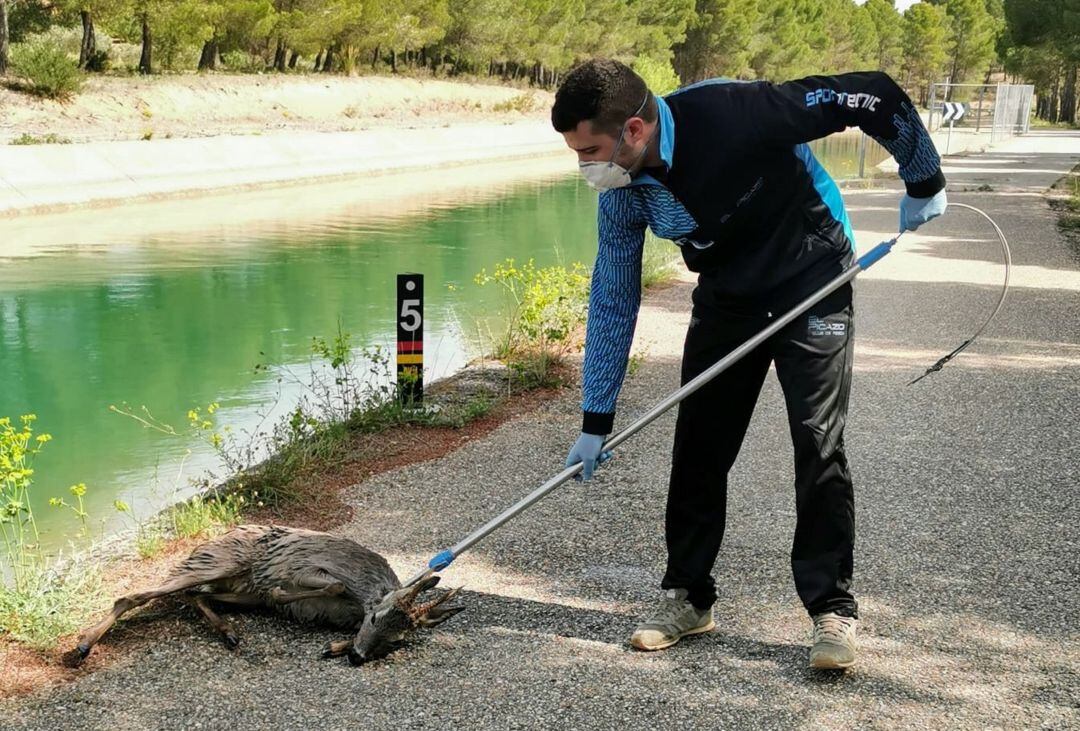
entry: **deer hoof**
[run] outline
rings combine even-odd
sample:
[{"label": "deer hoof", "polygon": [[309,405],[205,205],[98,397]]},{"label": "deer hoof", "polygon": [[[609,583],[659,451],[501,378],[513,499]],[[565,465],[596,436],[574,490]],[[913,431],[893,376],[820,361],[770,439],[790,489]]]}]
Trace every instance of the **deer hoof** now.
[{"label": "deer hoof", "polygon": [[333,644],[328,642],[323,648],[321,652],[321,659],[330,659],[338,656],[334,649]]},{"label": "deer hoof", "polygon": [[235,633],[231,632],[224,633],[224,639],[225,643],[229,649],[237,649],[240,644],[240,639]]},{"label": "deer hoof", "polygon": [[81,646],[64,653],[61,658],[63,665],[69,668],[76,668],[81,665],[90,652],[89,648],[82,648]]}]

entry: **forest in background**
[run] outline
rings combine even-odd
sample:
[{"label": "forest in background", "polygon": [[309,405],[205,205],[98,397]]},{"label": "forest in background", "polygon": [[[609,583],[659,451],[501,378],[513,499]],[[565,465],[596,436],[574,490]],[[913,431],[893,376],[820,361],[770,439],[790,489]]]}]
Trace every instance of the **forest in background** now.
[{"label": "forest in background", "polygon": [[[689,0],[0,0],[0,76],[9,73],[9,50],[14,44],[70,44],[72,61],[85,72],[151,73],[222,69],[244,72],[367,73],[371,70],[444,76],[486,76],[552,87],[575,62],[599,55],[629,62],[659,92],[708,77],[781,80],[816,73],[877,69],[890,73],[925,106],[930,82],[986,83],[1003,78],[1034,83],[1038,97],[1035,113],[1046,120],[1076,123],[1077,68],[1080,63],[1080,0],[926,0],[900,13],[888,0]],[[128,64],[119,52],[125,46],[139,49]]]}]

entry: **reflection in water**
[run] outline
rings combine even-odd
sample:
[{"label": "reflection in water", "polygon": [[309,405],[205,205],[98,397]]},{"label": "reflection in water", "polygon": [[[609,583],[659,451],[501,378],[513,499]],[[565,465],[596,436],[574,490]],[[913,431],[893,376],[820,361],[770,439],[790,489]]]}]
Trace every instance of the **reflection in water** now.
[{"label": "reflection in water", "polygon": [[[462,336],[503,305],[499,291],[473,286],[472,276],[506,257],[535,258],[538,264],[590,262],[595,249],[595,195],[572,174],[573,160],[558,158],[440,170],[438,182],[413,174],[129,206],[0,220],[0,415],[38,414],[38,428],[55,436],[38,461],[34,506],[47,541],[57,546],[70,518],[50,511],[45,502],[76,482],[87,482],[90,515],[116,521],[111,502],[120,496],[144,515],[187,490],[187,475],[198,475],[216,462],[208,447],[154,432],[109,411],[109,404],[140,406],[180,430],[190,407],[220,401],[219,421],[239,429],[256,427],[261,412],[284,413],[296,399],[296,388],[278,383],[281,368],[305,375],[312,335],[331,336],[340,321],[357,346],[393,343],[395,274],[416,270],[426,275],[427,373],[434,378],[463,366],[476,340]],[[822,156],[827,167],[852,162],[856,144],[848,143]],[[253,372],[255,363],[270,364],[270,372]]]}]

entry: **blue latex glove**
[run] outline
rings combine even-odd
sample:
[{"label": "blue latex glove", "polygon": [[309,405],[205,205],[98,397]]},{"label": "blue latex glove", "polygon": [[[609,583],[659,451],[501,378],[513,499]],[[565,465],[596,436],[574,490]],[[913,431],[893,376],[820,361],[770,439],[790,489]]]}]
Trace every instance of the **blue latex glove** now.
[{"label": "blue latex glove", "polygon": [[569,467],[580,462],[583,466],[582,471],[574,477],[578,480],[590,480],[596,467],[611,458],[612,452],[601,452],[606,437],[582,432],[568,454],[565,465]]},{"label": "blue latex glove", "polygon": [[899,213],[899,229],[901,233],[907,230],[913,231],[926,222],[943,214],[947,207],[947,197],[944,189],[929,198],[915,198],[905,194],[900,204]]}]

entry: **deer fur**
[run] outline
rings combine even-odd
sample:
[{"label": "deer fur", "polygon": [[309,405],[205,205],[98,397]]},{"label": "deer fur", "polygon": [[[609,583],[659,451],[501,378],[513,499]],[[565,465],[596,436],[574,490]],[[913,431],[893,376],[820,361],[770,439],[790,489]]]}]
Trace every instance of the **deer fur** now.
[{"label": "deer fur", "polygon": [[437,625],[465,607],[443,605],[458,592],[457,588],[431,601],[417,604],[417,595],[438,583],[438,577],[428,576],[410,588],[404,588],[384,557],[349,539],[325,533],[281,526],[241,525],[197,547],[169,573],[163,585],[157,588],[120,597],[103,620],[81,633],[71,659],[80,663],[121,615],[153,599],[182,592],[220,634],[231,649],[239,646],[239,638],[231,626],[217,615],[212,604],[267,607],[298,622],[329,625],[357,632],[353,639],[330,643],[323,651],[324,658],[347,654],[354,665],[386,655],[413,629]]}]

